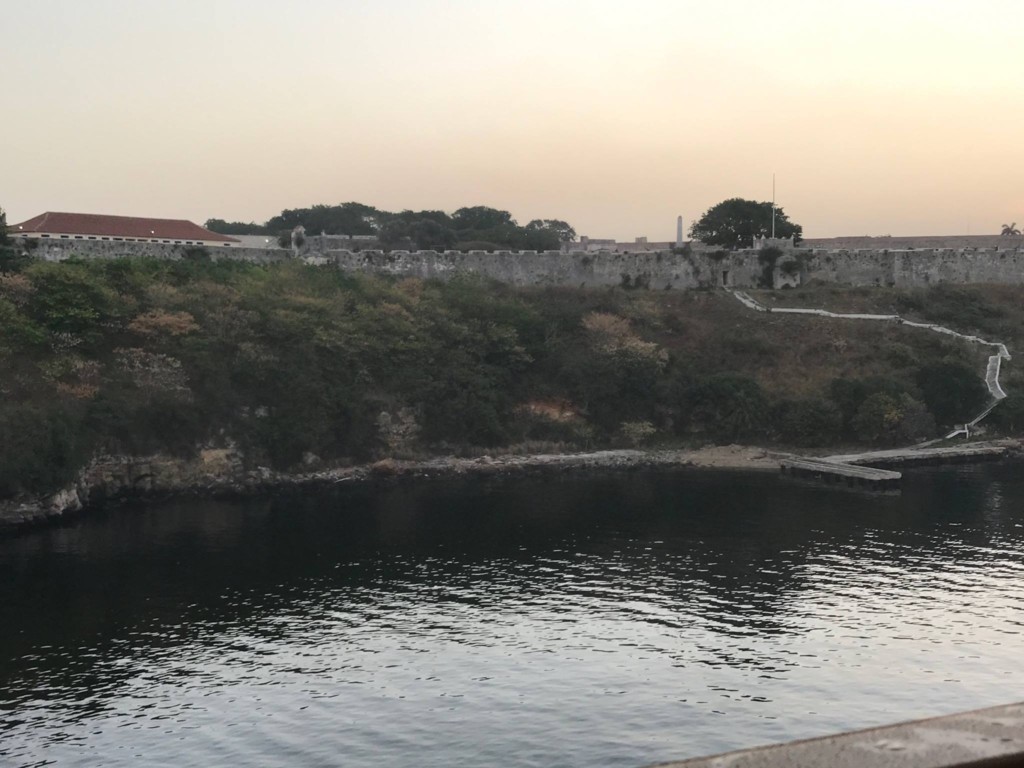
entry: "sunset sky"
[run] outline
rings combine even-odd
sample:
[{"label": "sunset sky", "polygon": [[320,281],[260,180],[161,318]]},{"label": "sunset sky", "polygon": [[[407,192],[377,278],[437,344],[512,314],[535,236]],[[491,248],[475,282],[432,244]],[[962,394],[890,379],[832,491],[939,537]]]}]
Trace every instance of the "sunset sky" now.
[{"label": "sunset sky", "polygon": [[283,209],[354,200],[390,210],[488,205],[509,210],[518,220],[561,217],[591,237],[670,239],[679,213],[688,221],[727,196],[770,200],[776,172],[778,202],[809,236],[998,233],[1001,223],[1024,222],[1024,1],[846,0],[702,0],[164,0],[0,0],[4,31],[0,60],[6,108],[0,131],[0,203],[12,224],[49,209],[204,220],[210,217],[262,221]]}]

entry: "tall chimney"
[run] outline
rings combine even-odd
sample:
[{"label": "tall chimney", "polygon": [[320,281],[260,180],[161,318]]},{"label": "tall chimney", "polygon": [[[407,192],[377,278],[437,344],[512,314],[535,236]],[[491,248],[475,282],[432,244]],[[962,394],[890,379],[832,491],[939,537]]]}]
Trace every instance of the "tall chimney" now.
[{"label": "tall chimney", "polygon": [[676,244],[677,247],[682,247],[683,243],[683,218],[681,215],[677,217]]}]

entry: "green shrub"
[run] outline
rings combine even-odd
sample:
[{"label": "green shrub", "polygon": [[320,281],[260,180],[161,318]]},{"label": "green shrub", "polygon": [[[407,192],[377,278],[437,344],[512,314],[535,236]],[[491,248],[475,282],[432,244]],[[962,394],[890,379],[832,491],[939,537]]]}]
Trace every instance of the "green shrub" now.
[{"label": "green shrub", "polygon": [[967,421],[983,408],[989,397],[987,389],[976,372],[959,362],[939,362],[922,367],[917,373],[916,381],[924,402],[939,424],[948,425]]},{"label": "green shrub", "polygon": [[691,408],[690,419],[705,432],[717,439],[735,440],[763,435],[768,422],[768,404],[766,396],[756,381],[748,377],[736,374],[723,373],[715,375],[696,386],[687,397]]},{"label": "green shrub", "polygon": [[61,264],[37,262],[24,271],[35,289],[29,298],[25,314],[50,333],[70,335],[85,341],[94,342],[103,334],[103,326],[118,317],[120,307],[118,295],[103,283],[102,279],[82,264],[76,263]]},{"label": "green shrub", "polygon": [[[876,395],[886,395],[890,401],[897,402],[902,395],[906,393],[906,388],[899,382],[893,379],[880,377],[872,377],[863,379],[834,379],[829,386],[829,398],[837,407],[842,418],[843,432],[847,437],[857,438],[863,430],[859,430],[854,423],[863,404],[870,397]],[[875,434],[869,428],[868,433]],[[865,438],[870,441],[874,438]]]},{"label": "green shrub", "polygon": [[20,493],[40,493],[51,492],[71,481],[87,458],[90,449],[74,412],[57,401],[46,405],[5,403],[0,408],[0,432],[3,436],[0,446],[0,497],[7,497]]},{"label": "green shrub", "polygon": [[[348,274],[291,261],[270,265],[200,259],[169,261],[146,259],[32,264],[20,274],[0,275],[0,364],[4,365],[0,427],[17,437],[6,442],[0,494],[51,488],[66,481],[94,451],[191,454],[208,442],[234,439],[249,463],[292,470],[311,452],[325,461],[378,459],[387,444],[378,427],[378,416],[398,403],[416,414],[418,444],[409,450],[479,451],[520,441],[582,447],[645,442],[656,428],[687,437],[694,432],[719,440],[761,440],[771,436],[795,445],[822,445],[847,437],[882,443],[913,439],[928,431],[930,413],[909,395],[920,395],[936,413],[958,421],[967,418],[979,380],[970,351],[958,341],[886,327],[881,347],[870,349],[856,333],[842,339],[884,376],[835,380],[824,400],[780,362],[798,358],[803,338],[786,333],[790,320],[756,317],[729,298],[697,293],[551,288],[519,289],[468,276],[442,282]],[[816,327],[800,363],[813,381],[846,366],[826,359],[835,346]],[[531,412],[523,403],[564,403],[558,419]],[[1008,429],[1017,423],[1012,399],[993,417]]]},{"label": "green shrub", "polygon": [[838,407],[831,401],[814,398],[807,398],[799,400],[787,400],[778,404],[774,410],[772,421],[781,439],[787,443],[802,446],[819,446],[834,443],[843,426],[843,417]]},{"label": "green shrub", "polygon": [[1024,392],[1015,390],[1008,393],[1007,397],[999,403],[988,418],[988,422],[1001,429],[1011,433],[1018,433],[1024,430]]},{"label": "green shrub", "polygon": [[632,447],[637,448],[649,443],[658,433],[657,429],[650,421],[633,421],[629,422],[623,422],[620,426],[619,433],[623,441],[628,445]]},{"label": "green shrub", "polygon": [[853,424],[858,439],[872,443],[888,445],[919,440],[934,435],[935,421],[924,405],[907,394],[897,396],[883,392],[876,392],[865,399],[858,409]]}]

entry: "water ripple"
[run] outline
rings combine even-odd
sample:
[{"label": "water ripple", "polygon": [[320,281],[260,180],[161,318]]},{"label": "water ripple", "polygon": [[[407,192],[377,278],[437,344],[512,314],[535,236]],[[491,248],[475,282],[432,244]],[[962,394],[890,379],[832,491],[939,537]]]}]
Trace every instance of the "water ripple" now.
[{"label": "water ripple", "polygon": [[1018,662],[1024,636],[1024,480],[1019,472],[1000,466],[912,474],[902,497],[873,498],[785,484],[764,476],[644,473],[613,479],[431,486],[240,504],[190,502],[132,511],[0,542],[0,612],[9,619],[0,639],[0,755],[7,765],[371,765],[572,765],[627,766],[1013,700],[1024,681]]}]

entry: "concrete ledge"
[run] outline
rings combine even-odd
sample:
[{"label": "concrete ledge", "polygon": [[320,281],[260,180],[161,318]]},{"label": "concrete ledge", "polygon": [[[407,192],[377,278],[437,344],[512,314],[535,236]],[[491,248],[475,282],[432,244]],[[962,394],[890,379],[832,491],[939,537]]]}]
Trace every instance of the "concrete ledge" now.
[{"label": "concrete ledge", "polygon": [[805,766],[836,768],[934,768],[1024,766],[1024,703],[1009,705],[794,742],[663,764],[661,768],[801,768]]}]

